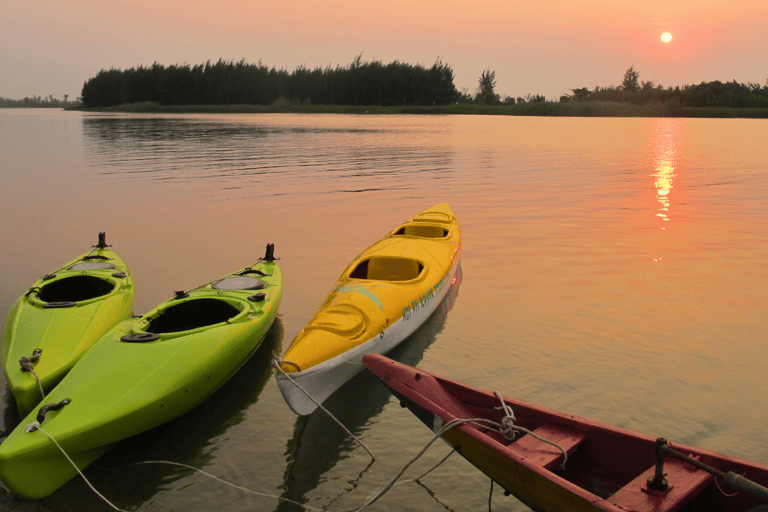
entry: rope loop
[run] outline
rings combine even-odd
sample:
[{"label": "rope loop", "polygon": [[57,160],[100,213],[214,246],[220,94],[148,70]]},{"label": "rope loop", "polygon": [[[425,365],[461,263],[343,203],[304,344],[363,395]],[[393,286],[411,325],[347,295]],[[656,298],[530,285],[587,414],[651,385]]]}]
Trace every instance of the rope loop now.
[{"label": "rope loop", "polygon": [[501,406],[493,408],[497,410],[503,410],[505,414],[501,421],[501,427],[500,432],[505,438],[511,442],[515,441],[517,434],[517,427],[515,423],[516,418],[512,409],[509,405],[505,403],[499,392],[494,391],[494,395],[500,400]]}]

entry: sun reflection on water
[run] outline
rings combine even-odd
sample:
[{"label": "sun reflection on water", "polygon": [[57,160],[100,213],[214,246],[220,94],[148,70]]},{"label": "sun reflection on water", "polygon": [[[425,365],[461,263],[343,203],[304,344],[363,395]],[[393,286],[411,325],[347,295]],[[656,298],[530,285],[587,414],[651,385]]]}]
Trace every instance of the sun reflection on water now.
[{"label": "sun reflection on water", "polygon": [[666,230],[667,226],[663,223],[669,222],[671,217],[670,213],[671,201],[670,194],[673,188],[673,183],[677,177],[676,170],[678,164],[681,141],[681,135],[678,124],[668,119],[658,119],[652,137],[652,143],[654,147],[654,173],[656,193],[656,198],[659,204],[655,215],[662,221],[661,230]]}]

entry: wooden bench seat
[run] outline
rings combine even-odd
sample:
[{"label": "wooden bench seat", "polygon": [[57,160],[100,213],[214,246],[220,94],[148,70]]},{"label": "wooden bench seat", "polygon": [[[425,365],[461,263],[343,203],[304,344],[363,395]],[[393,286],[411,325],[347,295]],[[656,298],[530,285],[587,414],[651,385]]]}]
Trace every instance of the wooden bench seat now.
[{"label": "wooden bench seat", "polygon": [[[510,445],[509,448],[525,457],[535,464],[552,471],[562,462],[563,454],[561,450],[551,444],[543,442],[529,435],[525,435]],[[581,432],[560,426],[552,425],[544,425],[531,432],[540,437],[556,443],[564,449],[569,456],[574,453],[579,443],[585,439],[586,435]]]},{"label": "wooden bench seat", "polygon": [[673,512],[678,510],[688,502],[691,497],[696,495],[698,491],[711,483],[714,476],[683,461],[667,456],[664,462],[664,472],[670,487],[667,491],[659,492],[648,490],[647,485],[648,478],[655,474],[655,466],[651,467],[606,500],[607,501],[626,510],[636,512]]}]

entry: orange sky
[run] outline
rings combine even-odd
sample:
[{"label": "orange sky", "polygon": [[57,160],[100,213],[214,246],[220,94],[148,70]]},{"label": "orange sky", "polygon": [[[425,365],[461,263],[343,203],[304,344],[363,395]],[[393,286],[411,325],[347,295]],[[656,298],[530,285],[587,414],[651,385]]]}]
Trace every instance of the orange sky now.
[{"label": "orange sky", "polygon": [[[91,0],[56,2],[0,0],[0,97],[16,99],[34,95],[74,98],[80,94],[83,82],[107,67],[124,69],[138,65],[187,63],[198,64],[210,60],[241,60],[289,69],[347,65],[361,52],[364,60],[398,61],[429,66],[439,58],[454,69],[456,87],[474,94],[480,74],[486,69],[496,70],[498,94],[516,96],[539,93],[551,100],[573,88],[618,85],[630,64],[640,73],[640,79],[671,87],[714,80],[765,83],[768,78],[768,11],[764,0],[623,0],[618,2],[611,0],[540,0],[524,5],[493,0],[426,2],[422,1],[354,2],[348,0],[273,2],[254,0],[221,0],[214,2],[167,0]],[[659,36],[667,30],[674,35],[671,43],[662,43]]]}]

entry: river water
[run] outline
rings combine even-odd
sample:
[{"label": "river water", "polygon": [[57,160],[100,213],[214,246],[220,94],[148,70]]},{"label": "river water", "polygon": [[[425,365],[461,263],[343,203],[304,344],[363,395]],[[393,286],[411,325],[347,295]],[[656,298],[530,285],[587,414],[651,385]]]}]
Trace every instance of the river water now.
[{"label": "river water", "polygon": [[[768,126],[764,120],[320,115],[111,115],[56,111],[0,109],[0,309],[2,316],[39,276],[88,250],[101,230],[133,272],[137,290],[135,314],[145,313],[178,290],[193,288],[256,261],[273,242],[286,280],[279,320],[253,358],[218,392],[186,416],[118,445],[84,472],[94,486],[120,509],[148,511],[178,510],[299,511],[271,496],[279,496],[331,511],[358,508],[409,461],[431,438],[430,432],[369,375],[361,373],[325,405],[376,454],[376,462],[319,410],[307,418],[296,417],[283,401],[269,367],[271,351],[281,353],[319,307],[349,260],[401,222],[435,203],[448,201],[459,219],[463,233],[461,277],[438,312],[390,356],[455,379],[549,407],[766,464],[768,287]],[[396,486],[369,509],[380,511],[487,511],[490,480],[456,454],[424,479]],[[39,511],[109,510],[78,477],[43,501],[19,500],[0,485],[0,510]],[[0,429],[9,431],[20,422],[8,386],[0,379]],[[403,477],[417,477],[447,454],[448,447],[438,442]],[[176,465],[134,463],[161,460],[190,465],[262,495],[245,492]],[[517,500],[494,492],[492,510],[527,511]]]}]

